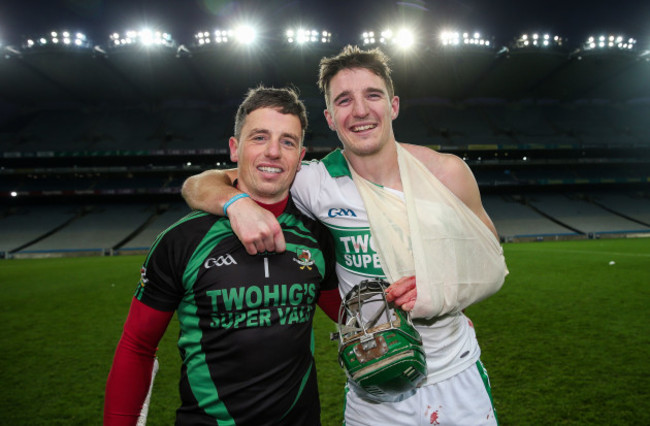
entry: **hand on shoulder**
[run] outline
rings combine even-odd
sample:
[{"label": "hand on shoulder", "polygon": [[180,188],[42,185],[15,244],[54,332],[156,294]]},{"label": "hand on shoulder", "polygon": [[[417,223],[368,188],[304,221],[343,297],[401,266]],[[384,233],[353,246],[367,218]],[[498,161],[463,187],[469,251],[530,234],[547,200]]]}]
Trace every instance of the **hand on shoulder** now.
[{"label": "hand on shoulder", "polygon": [[228,213],[233,231],[238,237],[244,246],[248,254],[253,255],[266,252],[283,252],[287,248],[281,226],[275,216],[269,211],[261,207],[253,200],[249,198],[244,198],[228,207]]}]

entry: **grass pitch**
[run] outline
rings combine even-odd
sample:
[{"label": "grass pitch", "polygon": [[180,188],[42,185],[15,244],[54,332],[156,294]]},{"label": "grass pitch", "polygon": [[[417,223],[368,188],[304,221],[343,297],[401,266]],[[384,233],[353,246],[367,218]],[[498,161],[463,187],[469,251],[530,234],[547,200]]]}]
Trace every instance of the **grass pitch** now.
[{"label": "grass pitch", "polygon": [[[489,372],[501,425],[589,425],[593,424],[624,425],[650,424],[647,401],[650,396],[650,238],[509,244],[504,246],[510,273],[500,293],[466,310],[469,317],[473,320],[483,352],[482,359]],[[123,256],[0,261],[0,288],[2,292],[0,344],[0,425],[101,425],[105,381],[139,275],[142,256]],[[316,350],[324,426],[341,423],[344,376],[336,360],[336,344],[328,340],[334,324],[318,310],[315,322]],[[176,345],[178,325],[173,320],[158,350],[161,368],[156,379],[149,417],[149,425],[173,425],[174,412],[179,403],[177,386],[180,361]]]}]

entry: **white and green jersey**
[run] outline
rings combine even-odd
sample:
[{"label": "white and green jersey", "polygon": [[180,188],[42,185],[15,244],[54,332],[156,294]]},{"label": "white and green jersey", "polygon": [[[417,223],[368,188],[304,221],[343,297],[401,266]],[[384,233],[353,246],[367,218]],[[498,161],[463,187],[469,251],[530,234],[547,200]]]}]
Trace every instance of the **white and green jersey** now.
[{"label": "white and green jersey", "polygon": [[[340,150],[336,150],[321,160],[303,163],[291,190],[295,203],[302,211],[324,223],[334,235],[337,264],[336,269],[339,280],[339,288],[343,298],[360,281],[370,278],[386,278],[375,250],[367,216],[363,201],[352,179],[347,163]],[[475,364],[480,356],[480,348],[471,322],[462,312],[437,318],[413,320],[422,337],[427,359],[428,375],[426,384],[431,384],[439,382],[453,376],[468,367]]]}]

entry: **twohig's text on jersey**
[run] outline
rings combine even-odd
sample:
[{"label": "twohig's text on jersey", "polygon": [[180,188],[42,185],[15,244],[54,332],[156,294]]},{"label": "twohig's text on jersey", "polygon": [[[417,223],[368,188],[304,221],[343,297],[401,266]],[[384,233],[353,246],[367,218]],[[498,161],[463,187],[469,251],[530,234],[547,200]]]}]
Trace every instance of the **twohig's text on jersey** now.
[{"label": "twohig's text on jersey", "polygon": [[307,322],[311,319],[317,294],[317,285],[313,283],[295,284],[252,285],[226,289],[209,290],[205,293],[211,300],[213,312],[210,326],[214,328],[269,327],[273,323],[284,325]]}]

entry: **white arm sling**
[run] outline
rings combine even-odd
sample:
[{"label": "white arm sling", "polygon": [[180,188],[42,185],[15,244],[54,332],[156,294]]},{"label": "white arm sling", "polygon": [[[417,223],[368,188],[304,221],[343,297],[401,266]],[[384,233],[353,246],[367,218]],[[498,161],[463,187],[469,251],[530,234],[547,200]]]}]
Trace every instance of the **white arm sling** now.
[{"label": "white arm sling", "polygon": [[414,318],[430,318],[461,310],[497,292],[501,287],[508,272],[500,243],[485,224],[456,196],[429,171],[424,165],[405,149],[396,143],[404,199],[361,177],[350,167],[353,178],[366,206],[371,231],[383,269],[390,283],[404,276],[416,275],[417,297],[412,314]]}]

